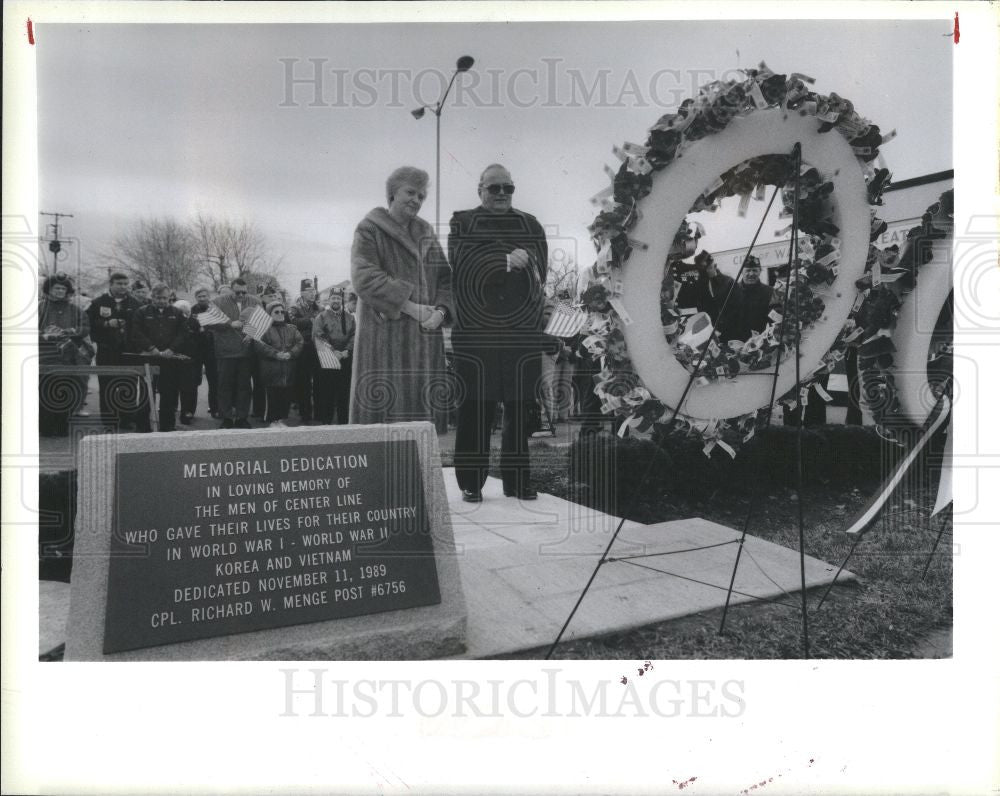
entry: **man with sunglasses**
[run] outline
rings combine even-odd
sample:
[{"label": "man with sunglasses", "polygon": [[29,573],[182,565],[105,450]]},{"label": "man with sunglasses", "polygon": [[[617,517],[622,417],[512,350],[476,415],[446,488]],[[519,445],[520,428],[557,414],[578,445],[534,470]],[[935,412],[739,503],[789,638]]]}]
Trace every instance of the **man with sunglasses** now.
[{"label": "man with sunglasses", "polygon": [[496,403],[504,404],[500,465],[505,496],[526,500],[538,497],[530,482],[527,423],[541,379],[542,323],[548,252],[543,228],[534,217],[511,206],[515,185],[506,167],[493,163],[482,172],[478,188],[480,207],[453,214],[448,241],[457,319],[451,336],[456,371],[463,384],[463,398],[458,411],[455,456],[456,477],[466,502],[480,502],[489,467],[490,440]]}]

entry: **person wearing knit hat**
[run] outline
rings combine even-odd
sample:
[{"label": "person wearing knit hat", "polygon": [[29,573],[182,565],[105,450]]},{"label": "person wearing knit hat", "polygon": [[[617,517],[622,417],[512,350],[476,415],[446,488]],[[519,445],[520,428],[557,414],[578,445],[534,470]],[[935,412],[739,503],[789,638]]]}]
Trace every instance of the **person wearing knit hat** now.
[{"label": "person wearing knit hat", "polygon": [[[38,305],[39,341],[39,362],[40,366],[88,364],[93,354],[86,339],[89,335],[89,320],[87,314],[70,299],[75,292],[72,280],[63,273],[47,277],[42,286],[43,295]],[[88,378],[54,373],[39,375],[39,433],[43,436],[65,436],[68,432],[69,418],[80,410],[86,397]]]},{"label": "person wearing knit hat", "polygon": [[297,405],[298,413],[303,424],[312,423],[316,415],[320,389],[318,378],[320,368],[315,347],[312,340],[313,320],[322,312],[322,308],[316,300],[317,296],[314,282],[310,279],[302,279],[300,283],[300,297],[288,310],[288,319],[299,332],[303,340],[303,349],[296,365],[295,381],[292,392],[292,399]]},{"label": "person wearing knit hat", "polygon": [[259,359],[260,374],[266,390],[267,406],[265,421],[275,427],[283,427],[288,417],[296,364],[303,349],[303,338],[296,326],[287,321],[286,309],[283,302],[275,300],[269,303],[265,309],[273,321],[261,340],[255,340],[253,344]]},{"label": "person wearing knit hat", "polygon": [[321,368],[317,376],[320,398],[317,404],[317,416],[321,424],[329,425],[334,423],[347,424],[350,406],[352,361],[356,324],[355,319],[343,306],[343,289],[335,288],[330,291],[328,307],[313,321],[313,339],[328,344],[339,361],[340,368]]}]

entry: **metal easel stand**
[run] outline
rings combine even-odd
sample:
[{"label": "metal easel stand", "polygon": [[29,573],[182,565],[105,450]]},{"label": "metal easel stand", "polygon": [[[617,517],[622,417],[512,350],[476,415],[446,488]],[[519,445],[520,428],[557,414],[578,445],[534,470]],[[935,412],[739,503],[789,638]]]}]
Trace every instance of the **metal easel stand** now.
[{"label": "metal easel stand", "polygon": [[[601,567],[607,563],[617,562],[628,563],[678,578],[688,580],[692,579],[680,574],[666,571],[640,564],[631,559],[660,556],[709,548],[719,546],[715,544],[678,551],[669,551],[641,556],[610,558],[609,554],[621,531],[628,515],[642,487],[647,482],[657,455],[663,455],[658,445],[655,452],[633,492],[620,521],[575,604],[545,656],[546,661],[551,658],[593,583]],[[720,320],[724,314],[759,236],[760,232],[780,189],[776,187],[774,192],[733,283],[725,298],[719,313]],[[697,376],[708,350],[708,346],[704,346],[690,375],[686,386],[670,418],[664,426],[668,432],[673,426]],[[792,223],[797,224],[798,184],[798,165],[801,161],[799,144],[792,153],[796,158],[795,173],[796,177],[795,206]],[[739,542],[739,550],[737,554],[737,566],[747,531],[748,517],[743,530],[743,534]],[[727,593],[727,609],[733,590],[732,580]],[[772,602],[777,601],[772,599],[758,598],[740,593],[757,600]],[[797,255],[797,236],[793,236],[794,244],[793,253]],[[801,497],[800,500],[800,543],[802,538],[801,517]],[[785,308],[787,310],[788,285],[786,285]],[[704,585],[723,588],[714,584],[695,581]],[[804,552],[802,558],[802,575],[804,580]],[[783,313],[782,329],[787,313]],[[803,606],[803,621],[806,621]],[[713,333],[717,323],[713,322]],[[772,385],[772,405],[774,387]],[[733,580],[736,572],[734,567]],[[799,470],[801,475],[801,462]],[[767,422],[770,424],[770,416]]]}]

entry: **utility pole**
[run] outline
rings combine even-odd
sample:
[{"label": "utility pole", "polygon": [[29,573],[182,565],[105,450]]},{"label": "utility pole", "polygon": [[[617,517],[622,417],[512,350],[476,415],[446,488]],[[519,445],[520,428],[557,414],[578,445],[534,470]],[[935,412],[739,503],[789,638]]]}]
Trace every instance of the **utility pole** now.
[{"label": "utility pole", "polygon": [[53,255],[53,274],[58,271],[57,264],[57,257],[63,245],[59,239],[59,218],[73,218],[73,214],[40,212],[40,215],[55,217],[55,222],[50,225],[53,229],[53,238],[49,243],[48,249]]}]

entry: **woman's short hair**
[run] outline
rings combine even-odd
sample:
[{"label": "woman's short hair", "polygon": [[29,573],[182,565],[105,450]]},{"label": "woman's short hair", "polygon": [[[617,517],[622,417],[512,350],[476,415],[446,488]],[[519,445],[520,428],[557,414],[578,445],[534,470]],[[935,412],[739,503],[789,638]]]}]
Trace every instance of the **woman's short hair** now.
[{"label": "woman's short hair", "polygon": [[396,191],[403,185],[411,185],[419,189],[426,190],[429,182],[429,176],[427,172],[414,167],[405,166],[396,169],[389,176],[386,183],[386,192],[387,204],[391,205],[392,199]]}]

